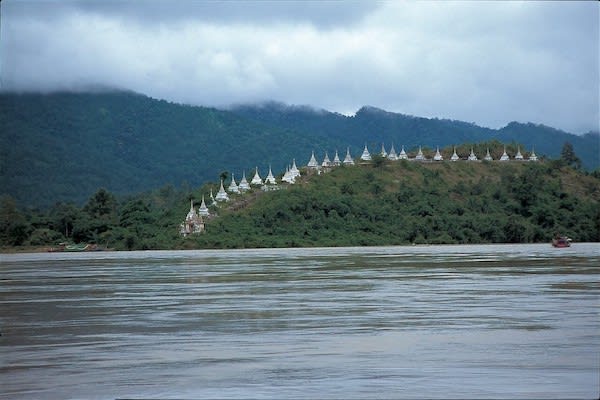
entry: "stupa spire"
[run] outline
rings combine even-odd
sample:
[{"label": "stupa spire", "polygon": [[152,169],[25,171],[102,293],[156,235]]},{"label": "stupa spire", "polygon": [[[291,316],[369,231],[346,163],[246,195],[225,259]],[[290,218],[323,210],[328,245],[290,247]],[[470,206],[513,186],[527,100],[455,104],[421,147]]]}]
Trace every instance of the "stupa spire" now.
[{"label": "stupa spire", "polygon": [[443,161],[443,157],[440,152],[439,150],[439,146],[437,146],[436,152],[433,158],[434,161]]},{"label": "stupa spire", "polygon": [[452,161],[458,161],[460,159],[456,152],[456,148],[457,147],[453,146],[453,153],[450,159]]},{"label": "stupa spire", "polygon": [[468,155],[468,160],[471,161],[477,161],[478,159],[475,154],[473,148],[474,147],[471,147],[471,151],[469,157]]},{"label": "stupa spire", "polygon": [[332,163],[333,166],[337,166],[341,165],[341,161],[339,157],[337,149],[336,148],[335,155],[334,159]]},{"label": "stupa spire", "polygon": [[534,148],[532,146],[532,151],[529,157],[529,161],[538,161],[538,157],[536,156]]},{"label": "stupa spire", "polygon": [[234,193],[240,193],[240,190],[237,184],[236,183],[233,172],[232,174],[232,179],[230,184],[228,188],[229,192]]},{"label": "stupa spire", "polygon": [[386,151],[384,143],[382,143],[380,155],[385,158],[386,156],[387,158],[388,153]]},{"label": "stupa spire", "polygon": [[407,160],[408,158],[407,152],[406,154],[403,144],[401,147],[401,151],[398,157],[398,159],[403,160]]},{"label": "stupa spire", "polygon": [[271,165],[269,165],[269,171],[265,181],[266,184],[276,185],[277,183],[272,173]]},{"label": "stupa spire", "polygon": [[201,204],[199,208],[198,214],[202,216],[208,216],[210,215],[209,210],[205,203],[204,196],[203,194]]},{"label": "stupa spire", "polygon": [[310,160],[309,161],[307,165],[308,168],[314,169],[318,169],[319,167],[319,165],[315,157],[314,152],[315,151],[312,151]]},{"label": "stupa spire", "polygon": [[263,181],[259,174],[258,169],[258,167],[255,167],[255,174],[251,181],[251,185],[262,185],[263,183]]},{"label": "stupa spire", "polygon": [[486,154],[484,157],[484,160],[488,161],[492,161],[493,159],[490,153],[489,148],[488,146]]},{"label": "stupa spire", "polygon": [[415,160],[420,161],[424,161],[426,159],[423,154],[421,146],[419,146],[419,149],[417,154],[415,158]]},{"label": "stupa spire", "polygon": [[229,201],[229,197],[227,193],[224,189],[223,183],[223,179],[221,179],[220,188],[215,198],[218,201]]},{"label": "stupa spire", "polygon": [[372,159],[367,147],[367,145],[366,143],[362,154],[360,158],[364,161],[369,161]]},{"label": "stupa spire", "polygon": [[328,156],[328,154],[329,153],[325,152],[325,156],[323,161],[321,165],[323,166],[321,167],[327,168],[331,166],[331,162]]},{"label": "stupa spire", "polygon": [[509,157],[506,151],[506,145],[504,145],[504,150],[502,156],[500,157],[500,161],[509,161],[510,158]]},{"label": "stupa spire", "polygon": [[520,146],[518,146],[518,148],[517,152],[515,156],[515,160],[523,160],[524,158],[520,151]]},{"label": "stupa spire", "polygon": [[397,154],[394,147],[394,146],[393,142],[389,153],[387,157],[389,157],[387,158],[393,161],[396,161],[398,158]]},{"label": "stupa spire", "polygon": [[354,161],[351,156],[350,153],[349,148],[348,146],[347,151],[345,158],[343,162],[343,164],[348,165],[354,165]]}]

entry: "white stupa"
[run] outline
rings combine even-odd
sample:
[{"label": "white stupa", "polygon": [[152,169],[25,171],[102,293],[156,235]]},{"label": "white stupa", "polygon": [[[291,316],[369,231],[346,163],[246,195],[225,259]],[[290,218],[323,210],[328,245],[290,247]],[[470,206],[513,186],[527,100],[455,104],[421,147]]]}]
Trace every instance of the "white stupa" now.
[{"label": "white stupa", "polygon": [[372,159],[367,147],[366,143],[362,154],[360,158],[361,160],[365,161],[369,161]]},{"label": "white stupa", "polygon": [[241,192],[247,191],[250,190],[250,186],[247,180],[245,175],[245,171],[243,171],[243,176],[238,187]]},{"label": "white stupa", "polygon": [[389,160],[395,161],[398,160],[398,156],[395,150],[393,143],[392,144],[390,151],[387,156]]},{"label": "white stupa", "polygon": [[406,152],[405,153],[404,145],[403,147],[402,145],[400,154],[398,155],[398,159],[403,160],[407,160],[408,158],[408,156]]},{"label": "white stupa", "polygon": [[229,201],[229,197],[227,193],[224,188],[223,184],[223,180],[221,179],[220,189],[219,190],[215,198],[217,202],[218,201]]},{"label": "white stupa", "polygon": [[529,161],[538,161],[538,158],[535,153],[534,148],[532,148],[532,151],[529,157]]},{"label": "white stupa", "polygon": [[341,161],[338,154],[338,153],[337,149],[335,152],[335,156],[332,163],[333,166],[337,166],[341,165]]},{"label": "white stupa", "polygon": [[500,161],[509,161],[510,159],[506,151],[506,146],[504,146],[504,150],[502,156],[500,157]]},{"label": "white stupa", "polygon": [[325,152],[325,156],[323,161],[321,165],[323,168],[327,168],[331,166],[332,163],[331,162],[328,156],[328,154],[329,153]]},{"label": "white stupa", "polygon": [[473,148],[471,148],[471,151],[469,157],[468,155],[468,160],[471,161],[477,161],[478,159],[473,150]]},{"label": "white stupa", "polygon": [[425,161],[426,159],[422,151],[422,149],[420,145],[419,148],[417,155],[415,156],[415,160],[418,161]]},{"label": "white stupa", "polygon": [[271,167],[269,164],[269,171],[267,176],[265,180],[265,184],[274,185],[278,184],[277,183],[275,177],[273,176]]},{"label": "white stupa", "polygon": [[203,194],[201,204],[199,208],[198,213],[201,216],[209,216],[210,214],[209,210],[205,203],[204,196]]},{"label": "white stupa", "polygon": [[348,146],[347,151],[344,161],[343,159],[343,164],[348,165],[354,165],[354,161],[351,156],[350,153],[349,148]]},{"label": "white stupa", "polygon": [[488,161],[492,161],[493,159],[490,153],[489,148],[487,148],[487,151],[485,157],[484,155],[484,160]]},{"label": "white stupa", "polygon": [[450,159],[452,161],[458,161],[460,159],[456,152],[456,149],[454,145],[453,149],[453,153]]},{"label": "white stupa", "polygon": [[263,181],[258,172],[258,168],[256,166],[255,169],[255,174],[250,183],[252,185],[256,185],[258,186],[263,185]]},{"label": "white stupa", "polygon": [[311,155],[311,157],[307,165],[308,168],[311,169],[319,169],[319,165],[316,159],[313,151]]},{"label": "white stupa", "polygon": [[434,161],[443,161],[443,157],[440,152],[439,149],[439,145],[436,150],[436,152],[433,158]]},{"label": "white stupa", "polygon": [[522,161],[524,158],[520,151],[520,146],[518,146],[518,150],[515,156],[515,160],[517,160]]},{"label": "white stupa", "polygon": [[233,172],[232,174],[232,179],[230,184],[228,188],[228,191],[232,193],[240,193],[240,190],[237,184],[236,183]]},{"label": "white stupa", "polygon": [[382,143],[381,151],[380,153],[381,157],[386,158],[388,154],[386,151],[384,144]]},{"label": "white stupa", "polygon": [[298,177],[301,176],[300,172],[296,165],[295,159],[293,159],[292,165],[290,169],[290,175],[294,180]]}]

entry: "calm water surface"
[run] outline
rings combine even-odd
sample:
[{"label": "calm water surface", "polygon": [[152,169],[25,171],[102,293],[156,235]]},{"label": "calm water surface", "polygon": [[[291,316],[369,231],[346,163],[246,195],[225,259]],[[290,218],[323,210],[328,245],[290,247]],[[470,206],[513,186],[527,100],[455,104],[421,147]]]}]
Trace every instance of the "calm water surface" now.
[{"label": "calm water surface", "polygon": [[554,249],[548,245],[508,245],[198,251],[63,253],[0,255],[0,395],[1,399],[236,398],[599,398],[600,363],[600,244],[574,244],[570,249]]}]

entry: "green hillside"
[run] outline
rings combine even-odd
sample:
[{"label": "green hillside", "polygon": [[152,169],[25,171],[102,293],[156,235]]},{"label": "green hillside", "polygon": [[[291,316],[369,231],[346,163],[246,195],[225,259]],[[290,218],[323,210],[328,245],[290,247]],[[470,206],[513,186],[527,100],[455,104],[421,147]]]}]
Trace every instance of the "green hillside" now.
[{"label": "green hillside", "polygon": [[570,141],[587,170],[600,167],[599,135],[577,136],[543,126],[513,123],[500,130],[487,129],[466,122],[422,118],[387,112],[370,107],[364,107],[351,117],[307,107],[295,107],[272,103],[256,106],[237,107],[227,111],[169,103],[130,92],[28,94],[0,93],[0,195],[9,195],[21,206],[48,207],[60,201],[82,204],[101,186],[118,195],[133,194],[170,184],[180,189],[216,179],[222,171],[234,172],[239,179],[242,170],[249,172],[257,165],[264,175],[270,163],[275,173],[280,172],[296,157],[299,165],[305,165],[313,149],[321,160],[326,150],[332,158],[335,148],[343,152],[349,145],[354,156],[358,156],[366,142],[373,153],[378,151],[383,141],[388,147],[392,142],[410,149],[420,145],[432,148],[459,143],[475,143],[497,139],[505,143],[521,143],[528,151],[534,145],[537,154],[558,157],[564,142]]},{"label": "green hillside", "polygon": [[205,233],[182,238],[179,234],[179,226],[188,212],[190,198],[195,200],[197,207],[202,196],[219,187],[216,182],[185,190],[177,190],[171,186],[127,197],[119,197],[103,189],[99,190],[81,207],[70,204],[58,204],[45,211],[19,208],[10,198],[2,198],[0,204],[0,246],[50,246],[62,241],[95,243],[117,249],[164,249],[345,246],[457,243],[513,243],[548,242],[557,233],[566,234],[576,241],[600,241],[600,173],[586,174],[561,165],[561,161],[539,162],[459,162],[423,163],[403,161],[391,162],[377,157],[368,165],[342,166],[322,175],[304,175],[298,183],[268,193],[258,189],[242,195],[230,194],[232,201],[210,208],[213,216],[207,220]]}]

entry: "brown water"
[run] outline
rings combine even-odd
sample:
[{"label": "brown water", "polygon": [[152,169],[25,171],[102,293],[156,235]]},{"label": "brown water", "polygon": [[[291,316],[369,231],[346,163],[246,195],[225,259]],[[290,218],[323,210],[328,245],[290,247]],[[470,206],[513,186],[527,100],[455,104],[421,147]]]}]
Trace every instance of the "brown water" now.
[{"label": "brown water", "polygon": [[600,244],[576,244],[568,249],[554,249],[548,245],[452,246],[212,251],[61,253],[0,255],[0,399],[227,398],[599,398],[600,362]]}]

